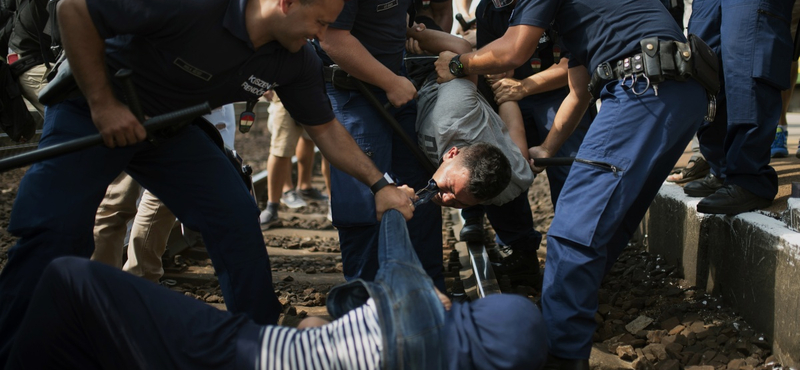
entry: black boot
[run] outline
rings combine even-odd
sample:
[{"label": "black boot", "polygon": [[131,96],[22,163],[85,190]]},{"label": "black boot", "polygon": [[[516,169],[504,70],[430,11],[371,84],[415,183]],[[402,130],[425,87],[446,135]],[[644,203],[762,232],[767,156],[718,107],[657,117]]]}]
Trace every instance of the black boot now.
[{"label": "black boot", "polygon": [[484,237],[484,233],[483,216],[479,217],[471,218],[465,220],[459,236],[461,242],[483,242]]},{"label": "black boot", "polygon": [[563,359],[549,354],[546,362],[542,369],[543,370],[590,370],[589,363],[589,359]]},{"label": "black boot", "polygon": [[513,251],[512,254],[497,263],[492,263],[493,270],[496,276],[507,275],[513,283],[525,281],[534,284],[539,274],[539,263],[537,255],[535,251]]},{"label": "black boot", "polygon": [[699,202],[697,206],[697,211],[702,213],[715,214],[724,214],[733,215],[757,209],[767,208],[772,204],[772,200],[760,197],[749,191],[737,185],[730,184],[723,187],[714,193],[706,197]]}]

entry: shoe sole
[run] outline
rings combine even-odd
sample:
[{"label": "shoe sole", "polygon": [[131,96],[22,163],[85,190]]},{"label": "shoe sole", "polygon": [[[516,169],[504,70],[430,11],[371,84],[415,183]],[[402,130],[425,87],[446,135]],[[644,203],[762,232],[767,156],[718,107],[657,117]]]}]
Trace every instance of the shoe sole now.
[{"label": "shoe sole", "polygon": [[771,158],[784,158],[788,156],[788,150],[787,152],[783,152],[771,153]]},{"label": "shoe sole", "polygon": [[279,227],[283,226],[281,221],[279,220],[276,221],[262,224],[261,225],[261,230],[264,231],[269,229],[273,227]]},{"label": "shoe sole", "polygon": [[766,208],[772,205],[772,201],[760,199],[756,199],[745,203],[728,206],[713,206],[702,204],[702,202],[697,204],[697,211],[701,213],[710,214],[719,214],[734,215],[752,211],[754,210]]}]

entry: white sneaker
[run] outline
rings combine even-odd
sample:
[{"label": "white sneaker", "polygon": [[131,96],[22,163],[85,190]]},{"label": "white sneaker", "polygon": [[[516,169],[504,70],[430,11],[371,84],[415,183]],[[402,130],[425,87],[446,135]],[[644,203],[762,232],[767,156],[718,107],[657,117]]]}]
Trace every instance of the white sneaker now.
[{"label": "white sneaker", "polygon": [[290,190],[283,193],[280,201],[289,208],[295,209],[306,206],[307,204],[297,193],[295,190]]}]

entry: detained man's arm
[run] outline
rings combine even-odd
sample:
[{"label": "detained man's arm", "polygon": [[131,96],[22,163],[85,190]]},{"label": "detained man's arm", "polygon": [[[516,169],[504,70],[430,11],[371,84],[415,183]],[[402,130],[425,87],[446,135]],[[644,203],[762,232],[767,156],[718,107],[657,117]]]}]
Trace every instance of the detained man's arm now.
[{"label": "detained man's arm", "polygon": [[63,0],[58,3],[57,13],[62,40],[65,51],[75,78],[89,105],[93,122],[102,136],[106,146],[110,147],[131,145],[146,139],[146,132],[143,127],[126,106],[116,99],[106,73],[105,56],[105,44],[94,25],[89,14],[86,0]]},{"label": "detained man's arm", "polygon": [[[320,125],[304,127],[314,142],[319,148],[322,154],[332,165],[368,186],[370,186],[384,176],[374,164],[362,151],[349,133],[338,120],[335,119],[327,123]],[[416,199],[413,189],[406,186],[385,186],[375,194],[376,211],[379,221],[385,211],[393,208],[399,210],[407,221],[413,216],[413,208],[412,201]]]},{"label": "detained man's arm", "polygon": [[[407,44],[407,50],[419,55],[423,51],[426,53],[438,54],[444,51],[450,51],[459,54],[467,53],[472,51],[472,47],[470,43],[462,38],[438,30],[426,29],[423,24],[408,28],[406,35],[408,37]],[[477,75],[470,75],[466,78],[477,84]]]},{"label": "detained man's arm", "polygon": [[527,96],[554,90],[568,85],[568,59],[563,57],[558,64],[554,64],[547,69],[521,80],[517,80],[512,78],[504,78],[496,81],[491,85],[498,105],[508,101],[518,101]]},{"label": "detained man's arm", "polygon": [[[461,55],[460,61],[463,65],[465,74],[474,75],[500,73],[515,69],[527,61],[536,49],[539,39],[544,32],[543,28],[526,25],[516,25],[509,28],[503,36],[480,49],[473,52]],[[442,52],[435,64],[438,76],[437,80],[440,84],[456,78],[449,72],[449,62],[457,54],[452,52]]]},{"label": "detained man's arm", "polygon": [[522,154],[526,161],[530,162],[530,160],[526,135],[522,114],[518,104],[516,101],[509,101],[499,105],[498,113],[505,124],[511,138]]},{"label": "detained man's arm", "polygon": [[358,39],[353,36],[349,30],[338,29],[329,27],[324,40],[320,41],[322,47],[338,66],[358,79],[378,87],[385,91],[389,100],[393,106],[400,107],[416,97],[417,91],[413,84],[405,77],[396,75],[372,56]]},{"label": "detained man's arm", "polygon": [[589,81],[589,74],[585,66],[577,66],[569,69],[569,82],[570,92],[561,105],[555,117],[551,130],[541,146],[537,146],[529,149],[531,161],[531,167],[537,174],[546,168],[535,166],[535,158],[550,158],[556,153],[578,125],[582,117],[585,113],[591,101],[591,96],[587,88]]}]

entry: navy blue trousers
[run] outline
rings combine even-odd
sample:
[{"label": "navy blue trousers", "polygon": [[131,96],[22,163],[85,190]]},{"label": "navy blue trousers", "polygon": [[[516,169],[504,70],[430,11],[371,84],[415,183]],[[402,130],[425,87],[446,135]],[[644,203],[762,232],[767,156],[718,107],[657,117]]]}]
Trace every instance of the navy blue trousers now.
[{"label": "navy blue trousers", "polygon": [[[588,359],[596,323],[594,319],[598,304],[597,292],[608,267],[615,261],[631,237],[662,184],[699,126],[706,111],[706,101],[704,89],[694,80],[679,82],[669,80],[661,83],[656,97],[651,88],[642,95],[636,95],[617,81],[609,82],[601,93],[602,105],[577,154],[577,158],[613,165],[616,169],[576,162],[572,167],[561,194],[548,235],[546,268],[544,273],[542,305],[550,353],[561,358]],[[648,87],[640,80],[635,91],[643,91]]]},{"label": "navy blue trousers", "polygon": [[780,91],[789,87],[789,73],[793,47],[789,26],[793,0],[694,0],[688,31],[698,35],[712,47],[720,58],[723,87],[717,98],[718,104],[716,120],[703,125],[698,133],[701,151],[710,165],[712,173],[724,179],[725,183],[738,185],[763,198],[773,199],[777,193],[777,174],[770,164],[770,146],[774,138],[781,111]]},{"label": "navy blue trousers", "polygon": [[261,342],[260,335],[262,328],[244,315],[221,311],[204,303],[174,292],[148,281],[103,264],[76,257],[62,257],[55,260],[43,272],[13,346],[6,369],[255,369]]},{"label": "navy blue trousers", "polygon": [[[380,171],[390,173],[399,184],[406,184],[415,189],[420,189],[426,186],[429,176],[421,165],[381,116],[359,92],[338,89],[327,83],[327,90],[337,117],[352,136],[363,152],[370,157]],[[331,193],[333,224],[339,231],[344,275],[347,281],[358,278],[372,282],[379,267],[377,250],[379,229],[375,208],[374,197],[367,186],[332,166],[331,173]],[[444,291],[444,286],[441,231],[442,225],[441,208],[431,201],[415,209],[413,218],[407,222],[412,244],[425,270],[440,290]],[[401,108],[389,108],[390,112],[400,124],[409,138],[415,143],[416,102],[412,101]],[[384,105],[387,101],[385,93],[376,90],[375,95]]]},{"label": "navy blue trousers", "polygon": [[[258,323],[276,323],[281,307],[274,292],[269,261],[258,222],[259,209],[230,162],[213,142],[198,127],[190,125],[171,138],[163,138],[157,146],[146,141],[129,147],[110,149],[104,146],[98,146],[37,163],[30,168],[21,182],[8,230],[20,240],[9,252],[9,259],[0,276],[0,363],[4,362],[12,340],[38,280],[48,263],[61,256],[90,256],[94,250],[93,227],[97,208],[109,183],[123,170],[165,203],[185,225],[201,232],[216,270],[228,310],[235,313],[244,312]],[[80,99],[48,107],[40,147],[46,147],[72,139],[97,133],[85,101]]]}]

